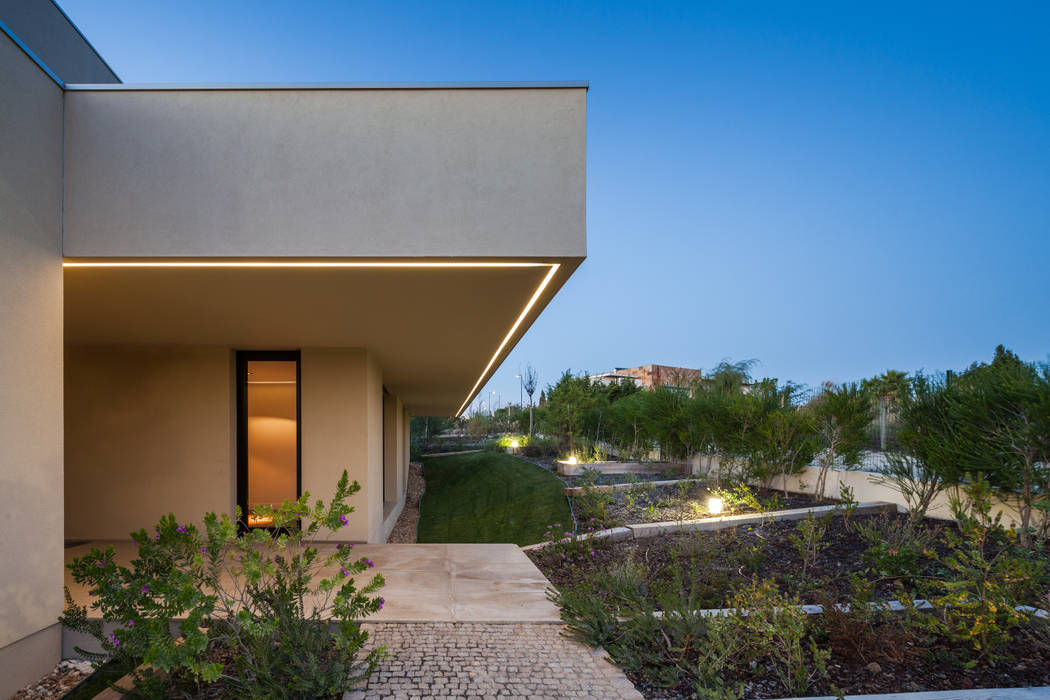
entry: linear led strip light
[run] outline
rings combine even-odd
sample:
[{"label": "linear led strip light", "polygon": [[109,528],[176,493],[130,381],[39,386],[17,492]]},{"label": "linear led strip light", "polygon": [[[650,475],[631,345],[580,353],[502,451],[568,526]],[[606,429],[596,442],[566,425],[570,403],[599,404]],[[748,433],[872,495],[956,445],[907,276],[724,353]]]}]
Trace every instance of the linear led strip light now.
[{"label": "linear led strip light", "polygon": [[422,262],[418,261],[396,262],[334,261],[152,261],[63,261],[63,267],[176,268],[180,267],[195,268],[205,267],[224,268],[468,268],[516,268],[549,266],[549,270],[493,354],[456,413],[457,418],[467,406],[502,352],[537,302],[561,265],[556,263],[509,262]]}]

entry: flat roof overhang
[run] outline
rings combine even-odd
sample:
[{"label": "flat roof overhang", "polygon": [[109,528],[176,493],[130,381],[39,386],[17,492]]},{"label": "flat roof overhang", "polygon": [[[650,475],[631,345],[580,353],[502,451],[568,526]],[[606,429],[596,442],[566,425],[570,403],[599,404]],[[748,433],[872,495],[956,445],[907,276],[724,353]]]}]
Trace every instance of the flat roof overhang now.
[{"label": "flat roof overhang", "polygon": [[266,259],[133,260],[67,259],[64,264],[65,294],[65,341],[67,345],[209,346],[239,349],[293,349],[309,347],[368,348],[382,368],[384,385],[403,400],[409,411],[418,415],[454,415],[466,407],[579,264],[582,258],[544,260]]}]

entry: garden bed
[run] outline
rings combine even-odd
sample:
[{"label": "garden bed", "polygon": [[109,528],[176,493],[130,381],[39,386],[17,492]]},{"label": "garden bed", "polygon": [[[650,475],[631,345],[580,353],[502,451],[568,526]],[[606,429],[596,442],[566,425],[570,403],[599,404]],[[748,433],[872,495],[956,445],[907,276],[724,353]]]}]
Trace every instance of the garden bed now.
[{"label": "garden bed", "polygon": [[[731,490],[717,490],[704,480],[679,480],[672,484],[636,483],[627,488],[613,491],[581,486],[582,490],[571,494],[570,499],[582,531],[634,524],[693,520],[721,515],[770,512],[780,510],[826,505],[833,502],[825,499],[815,500],[811,495],[788,495],[763,489],[738,488]],[[710,509],[711,498],[719,498],[722,510],[715,512]]]},{"label": "garden bed", "polygon": [[[849,694],[1037,686],[1050,685],[1050,627],[1045,620],[983,622],[957,625],[956,638],[923,620],[939,619],[945,609],[895,613],[878,601],[927,597],[932,583],[946,577],[949,559],[960,554],[955,525],[928,519],[909,531],[905,514],[852,515],[840,508],[836,517],[764,522],[724,529],[618,541],[572,540],[527,553],[557,589],[555,596],[571,632],[582,641],[604,647],[647,698],[693,698],[699,678],[708,671],[707,688],[736,689],[749,698]],[[989,569],[989,579],[1012,588],[1017,602],[1046,609],[1050,603],[1050,552],[1019,550],[1011,539],[999,532],[986,543],[985,560],[992,563],[1014,555],[1034,564],[1027,581],[1013,569]],[[706,639],[712,623],[695,611],[727,607],[750,612],[729,615],[741,629],[752,624],[747,643],[735,649],[721,637]],[[1006,638],[994,654],[984,656],[958,637],[977,633],[984,624]],[[785,611],[801,604],[822,604],[826,612],[784,620]],[[790,635],[795,630],[794,662],[768,650]],[[789,687],[782,674],[785,666],[804,669],[803,690]],[[726,658],[715,659],[722,648]],[[829,655],[818,663],[817,654]]]}]

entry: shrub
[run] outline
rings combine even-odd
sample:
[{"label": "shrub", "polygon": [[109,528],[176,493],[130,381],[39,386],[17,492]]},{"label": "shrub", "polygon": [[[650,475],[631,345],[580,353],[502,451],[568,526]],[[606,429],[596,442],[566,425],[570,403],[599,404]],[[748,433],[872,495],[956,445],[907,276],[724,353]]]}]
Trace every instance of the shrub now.
[{"label": "shrub", "polygon": [[[945,574],[929,586],[930,601],[937,611],[933,614],[916,617],[922,625],[957,642],[970,645],[980,658],[999,658],[1000,649],[1010,641],[1009,631],[1027,620],[1027,613],[1016,609],[1027,598],[1033,595],[1045,571],[1045,565],[1014,545],[1018,534],[1001,526],[1001,514],[991,515],[991,489],[986,481],[976,477],[964,488],[969,502],[954,510],[959,530],[945,530],[950,551],[940,559]],[[966,665],[975,666],[976,659]]]},{"label": "shrub", "polygon": [[772,582],[753,580],[751,586],[736,594],[729,622],[747,642],[742,657],[742,661],[769,660],[779,680],[790,694],[800,696],[805,694],[811,682],[818,677],[827,675],[826,663],[831,654],[828,650],[820,649],[809,635],[808,615],[801,609],[799,598],[780,593]]},{"label": "shrub", "polygon": [[885,577],[897,577],[916,576],[921,573],[923,558],[935,556],[933,545],[936,531],[925,529],[915,529],[910,520],[895,518],[878,518],[857,522],[856,531],[868,546],[861,558],[878,574]]},{"label": "shrub", "polygon": [[528,439],[528,441],[522,444],[520,451],[521,455],[531,458],[549,458],[558,455],[558,446],[556,441],[550,438],[538,437],[535,436]]},{"label": "shrub", "polygon": [[[259,515],[273,518],[274,533],[257,528],[239,537],[237,525],[228,515],[205,514],[203,532],[192,524],[179,524],[171,513],[161,519],[151,535],[143,529],[131,534],[138,547],[138,557],[128,568],[116,562],[114,549],[94,550],[69,565],[76,583],[88,586],[95,600],[91,606],[106,622],[117,623],[117,630],[100,639],[104,646],[149,664],[151,669],[191,683],[221,681],[226,697],[261,698],[305,698],[338,693],[372,672],[383,650],[373,650],[362,659],[357,657],[368,636],[356,621],[383,608],[383,598],[374,595],[385,582],[378,574],[358,590],[353,577],[373,566],[367,559],[352,560],[352,545],[341,545],[324,558],[311,542],[323,531],[338,532],[353,511],[345,501],[361,488],[357,482],[349,484],[345,470],[327,507],[320,499],[310,506],[308,493],[277,508],[259,507]],[[59,620],[82,625],[88,611],[74,606]],[[233,653],[232,671],[214,658],[222,647]],[[178,627],[179,639],[171,633],[172,621],[184,617]]]},{"label": "shrub", "polygon": [[809,513],[806,519],[799,522],[793,533],[789,534],[789,539],[798,554],[802,564],[800,576],[804,582],[808,569],[815,564],[817,557],[822,550],[827,548],[828,544],[824,539],[831,517],[830,513],[822,519],[815,518],[813,514]]},{"label": "shrub", "polygon": [[825,493],[827,475],[833,465],[840,464],[848,468],[856,468],[860,461],[866,441],[866,430],[874,415],[871,397],[861,386],[854,382],[834,387],[829,387],[812,402],[811,409],[816,430],[823,448],[819,459],[819,470],[814,492],[814,499],[822,498]]}]

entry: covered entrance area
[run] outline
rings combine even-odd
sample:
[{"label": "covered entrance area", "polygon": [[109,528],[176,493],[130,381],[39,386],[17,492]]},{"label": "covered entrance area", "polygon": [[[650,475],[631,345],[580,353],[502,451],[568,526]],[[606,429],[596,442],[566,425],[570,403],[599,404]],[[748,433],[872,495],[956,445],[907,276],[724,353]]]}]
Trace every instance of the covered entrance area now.
[{"label": "covered entrance area", "polygon": [[569,270],[558,262],[500,261],[246,261],[240,260],[146,261],[66,260],[65,267],[65,539],[70,540],[120,540],[171,511],[181,521],[198,522],[205,512],[232,513],[237,504],[247,516],[244,527],[268,527],[252,508],[307,493],[325,499],[344,469],[363,487],[350,503],[356,508],[346,535],[349,542],[384,542],[403,508],[408,470],[408,419],[410,414],[451,415],[462,410],[563,281]]}]

